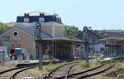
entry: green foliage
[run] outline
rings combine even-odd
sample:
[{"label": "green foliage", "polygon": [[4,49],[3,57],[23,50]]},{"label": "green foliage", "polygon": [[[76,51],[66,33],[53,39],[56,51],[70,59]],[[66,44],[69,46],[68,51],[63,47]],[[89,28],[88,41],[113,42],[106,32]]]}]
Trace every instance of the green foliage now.
[{"label": "green foliage", "polygon": [[10,28],[6,25],[2,23],[0,23],[0,34],[1,34],[9,29]]},{"label": "green foliage", "polygon": [[103,54],[101,53],[94,53],[93,55],[98,58]]},{"label": "green foliage", "polygon": [[101,61],[98,60],[98,62],[97,60],[95,64],[90,64],[93,66],[102,65],[106,65],[110,66],[115,65],[117,67],[124,67],[124,61],[121,60],[121,61],[116,60],[116,61],[111,60]]},{"label": "green foliage", "polygon": [[64,28],[63,32],[64,30],[64,35],[68,34],[67,33],[67,29],[68,30],[70,31],[70,35],[73,35],[74,36],[80,32],[78,28],[79,27],[73,26],[75,25],[71,26],[66,25],[65,24]]},{"label": "green foliage", "polygon": [[124,67],[124,62],[117,62],[116,64],[117,66],[121,66]]},{"label": "green foliage", "polygon": [[102,65],[103,63],[103,62],[98,60],[98,62],[97,60],[95,64],[98,65]]},{"label": "green foliage", "polygon": [[[67,64],[65,63],[61,63],[55,64],[51,63],[47,65],[43,65],[42,68],[42,70],[45,71],[53,69],[62,65]],[[38,67],[37,65],[36,70],[39,70],[39,66]]]},{"label": "green foliage", "polygon": [[89,67],[89,63],[79,63],[79,66],[83,68],[88,67]]},{"label": "green foliage", "polygon": [[96,65],[107,65],[111,66],[117,63],[110,60],[106,60],[108,61],[98,61],[97,60]]}]

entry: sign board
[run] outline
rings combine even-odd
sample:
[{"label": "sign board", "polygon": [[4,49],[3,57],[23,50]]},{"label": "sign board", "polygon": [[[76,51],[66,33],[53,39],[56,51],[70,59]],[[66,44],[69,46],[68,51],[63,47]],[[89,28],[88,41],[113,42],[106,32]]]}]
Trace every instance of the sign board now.
[{"label": "sign board", "polygon": [[36,48],[39,48],[39,46],[36,46]]}]

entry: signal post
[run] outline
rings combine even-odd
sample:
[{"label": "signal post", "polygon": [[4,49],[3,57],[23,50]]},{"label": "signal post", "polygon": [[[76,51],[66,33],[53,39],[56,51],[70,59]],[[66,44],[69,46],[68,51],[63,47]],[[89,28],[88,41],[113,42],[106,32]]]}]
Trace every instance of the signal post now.
[{"label": "signal post", "polygon": [[85,47],[84,45],[85,49],[85,59],[87,63],[89,63],[89,59],[88,55],[89,51],[89,47],[88,36],[88,28],[85,26],[83,29],[83,39],[85,43]]},{"label": "signal post", "polygon": [[38,50],[35,51],[38,52],[39,56],[39,70],[42,70],[42,43],[41,30],[41,23],[40,22],[36,22],[35,26],[34,39],[37,44],[38,42],[38,47],[37,45]]}]

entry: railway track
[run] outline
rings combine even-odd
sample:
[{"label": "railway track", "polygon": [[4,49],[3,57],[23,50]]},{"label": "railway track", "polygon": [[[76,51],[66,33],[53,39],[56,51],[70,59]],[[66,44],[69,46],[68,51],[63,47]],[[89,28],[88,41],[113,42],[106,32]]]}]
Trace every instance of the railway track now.
[{"label": "railway track", "polygon": [[82,75],[83,76],[76,78],[78,79],[82,79],[92,76],[102,73],[112,68],[114,65],[112,66],[106,67],[103,69],[101,69],[97,71],[97,70],[93,72],[94,71],[91,71]]},{"label": "railway track", "polygon": [[[82,79],[95,75],[99,74],[108,70],[114,66],[115,65],[111,66],[102,65],[92,68],[79,72],[71,74],[69,74],[69,73],[71,69],[75,64],[74,64],[70,66],[66,72],[66,75],[61,76],[57,77],[58,76],[54,77],[56,76],[52,77],[46,77],[42,79],[53,79],[51,78],[56,79]],[[54,72],[55,71],[51,72],[54,73]],[[57,73],[59,73],[58,71]],[[57,75],[57,74],[56,73],[56,75]]]},{"label": "railway track", "polygon": [[109,66],[103,65],[103,66],[91,69],[87,70],[82,73],[79,73],[75,75],[76,74],[72,74],[69,78],[83,79],[91,76],[99,74],[111,68],[113,66]]},{"label": "railway track", "polygon": [[[101,65],[99,66],[85,70],[81,71],[82,72],[77,72],[72,74],[68,74],[67,77],[67,78],[71,78],[70,77],[82,74],[86,73],[86,72],[94,70],[103,66],[104,65]],[[66,77],[64,76],[60,76],[62,77],[57,77],[54,79],[62,79]]]},{"label": "railway track", "polygon": [[66,75],[64,76],[65,78],[66,79],[68,78],[68,75],[72,67],[76,65],[77,62],[70,62],[72,63],[68,63],[58,67],[52,70],[46,75],[42,78],[45,79],[49,79],[58,77],[62,75]]},{"label": "railway track", "polygon": [[34,66],[30,67],[27,67],[20,70],[16,72],[12,75],[10,79],[17,79],[16,76],[20,73],[26,70],[31,69],[36,67]]},{"label": "railway track", "polygon": [[73,69],[71,68],[77,64],[73,64],[75,65],[71,65],[67,71],[66,76],[65,74],[65,79],[68,79],[68,75],[69,75],[71,69]]},{"label": "railway track", "polygon": [[34,66],[30,66],[32,67],[27,66],[29,67],[18,67],[6,70],[0,72],[0,78],[5,79],[15,79],[15,76],[21,72],[25,70],[26,70],[36,67]]},{"label": "railway track", "polygon": [[[70,62],[72,63],[68,63],[58,67],[50,71],[47,75],[40,79],[83,79],[94,76],[95,75],[99,74],[108,70],[114,66],[115,65],[111,66],[101,65],[96,67],[87,69],[80,72],[76,72],[74,73],[70,72],[74,69],[72,69],[73,67],[74,66],[78,63],[75,62]],[[26,70],[34,68],[36,66],[32,66],[30,67],[16,68],[11,69],[0,72],[0,77],[9,77],[5,79],[18,79],[18,74]]]},{"label": "railway track", "polygon": [[0,70],[0,75],[5,73],[8,72],[19,69],[26,68],[24,67],[36,66],[34,65],[27,65],[29,66],[25,65],[24,66],[20,66],[9,69],[1,71]]}]

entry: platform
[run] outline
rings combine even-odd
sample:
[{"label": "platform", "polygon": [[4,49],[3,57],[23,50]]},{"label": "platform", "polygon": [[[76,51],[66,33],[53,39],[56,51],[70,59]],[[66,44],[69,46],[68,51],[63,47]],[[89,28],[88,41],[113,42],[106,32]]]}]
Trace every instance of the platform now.
[{"label": "platform", "polygon": [[[28,65],[38,65],[39,61],[40,60],[33,60],[25,61],[27,60],[23,61],[25,60],[21,61],[16,61],[18,60],[14,61],[6,62],[5,65],[11,65],[15,66]],[[59,60],[44,60],[42,61],[43,65],[46,65],[50,63],[59,63]]]}]

